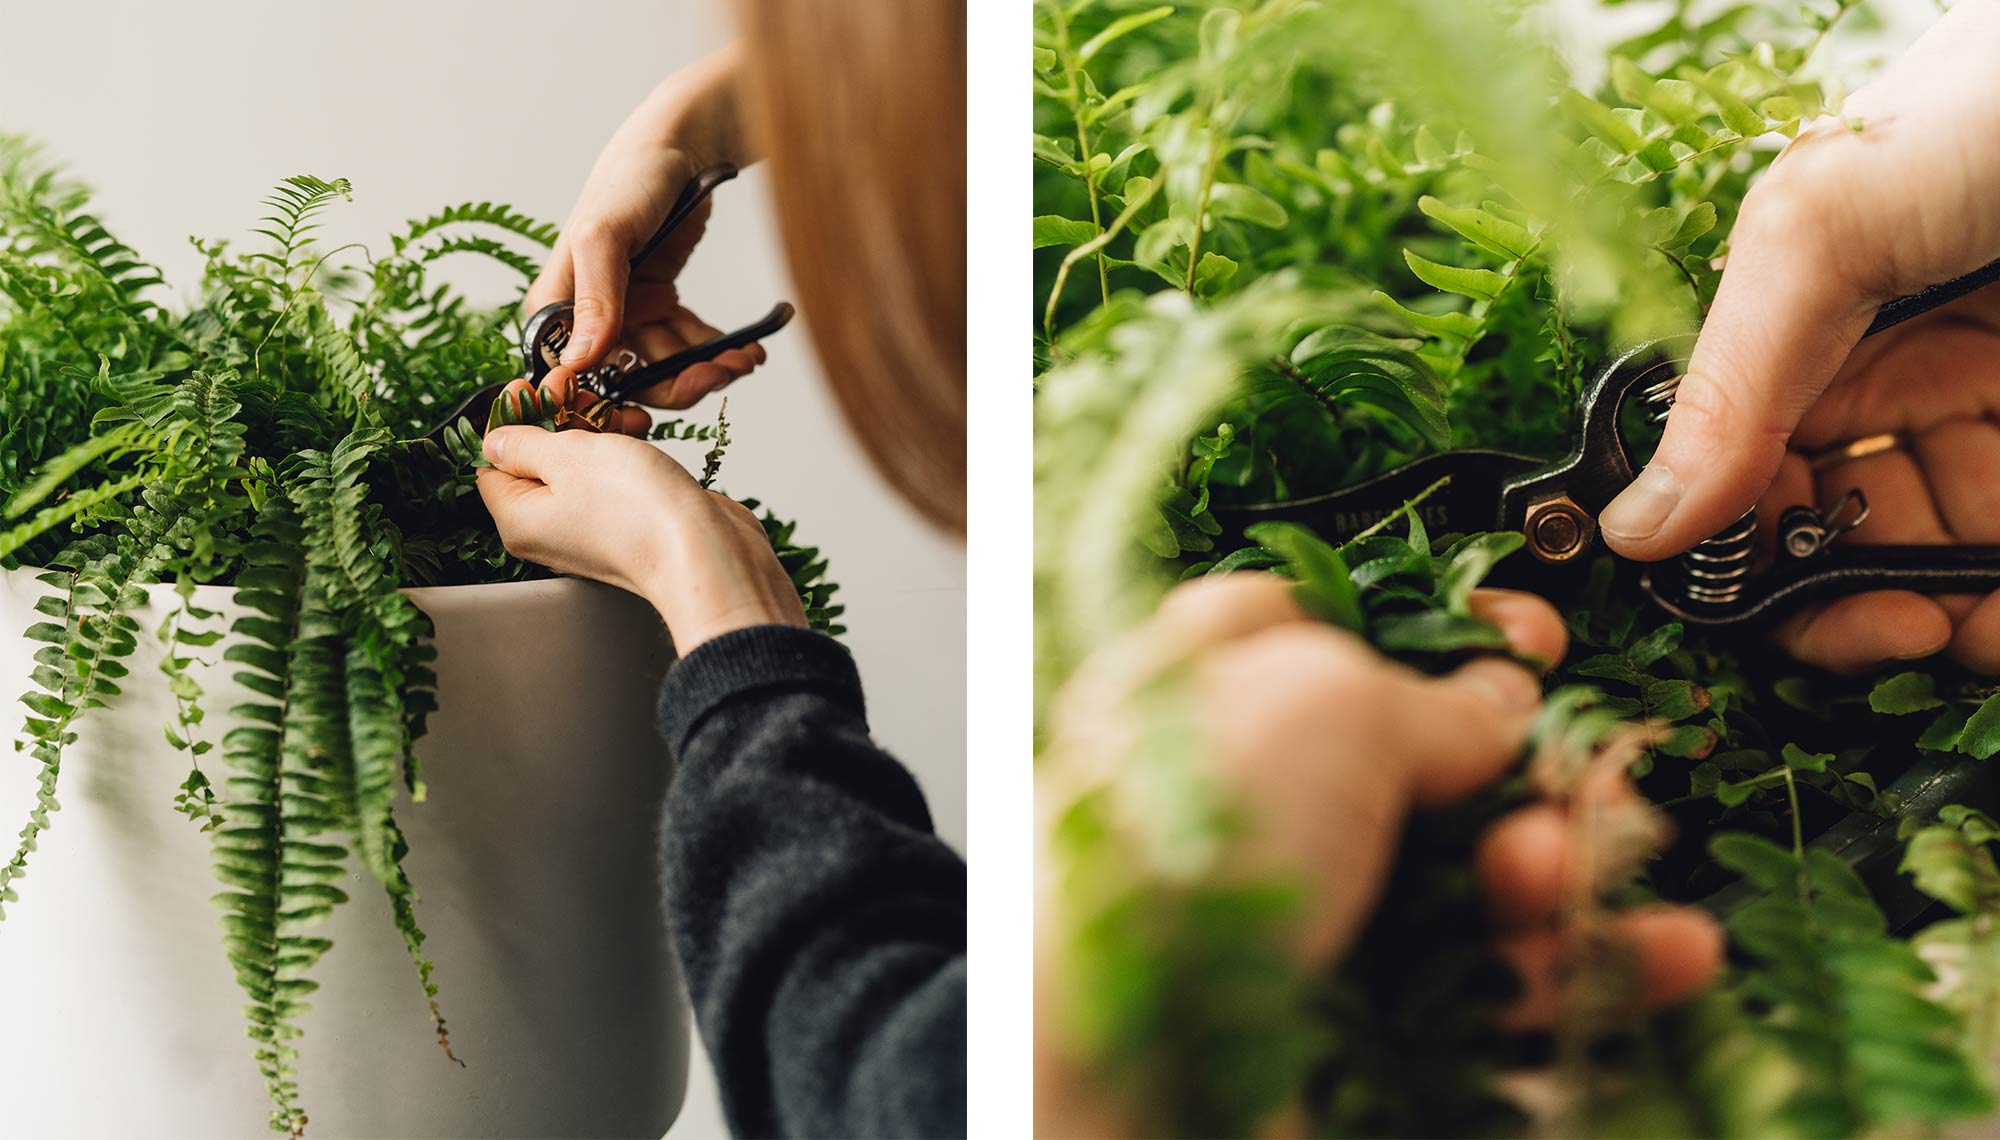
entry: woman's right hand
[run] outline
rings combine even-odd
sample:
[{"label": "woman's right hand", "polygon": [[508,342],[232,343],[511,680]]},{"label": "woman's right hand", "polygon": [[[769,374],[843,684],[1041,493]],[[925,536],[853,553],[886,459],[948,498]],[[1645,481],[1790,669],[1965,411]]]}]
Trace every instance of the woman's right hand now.
[{"label": "woman's right hand", "polygon": [[[565,299],[576,302],[575,325],[561,363],[578,371],[596,364],[620,344],[653,362],[722,334],[683,305],[676,280],[705,229],[710,207],[706,201],[636,269],[629,261],[659,227],[685,184],[699,171],[723,161],[741,165],[751,160],[741,131],[735,92],[736,51],[729,47],[666,79],[632,114],[607,143],[586,180],[543,269],[525,297],[529,312]],[[720,354],[634,396],[639,402],[670,409],[688,408],[708,393],[750,373],[765,357],[760,344]]]},{"label": "woman's right hand", "polygon": [[[2000,544],[2000,288],[1987,288],[1867,340],[1859,340],[1883,302],[1973,271],[2000,253],[2000,69],[2000,0],[1963,0],[1942,17],[1883,76],[1845,99],[1841,117],[1823,116],[1804,128],[1749,193],[1731,234],[1723,274],[1654,456],[1636,480],[1598,516],[1606,542],[1624,557],[1652,561],[1682,553],[1758,505],[1767,530],[1791,505],[1833,506],[1852,488],[1862,491],[1873,510],[1848,543]],[[1805,609],[1775,630],[1780,644],[1798,658],[1831,671],[1854,672],[1946,651],[1974,671],[2000,675],[2000,593],[1934,596],[1879,589]],[[1885,436],[1897,441],[1888,451],[1848,446]]]}]

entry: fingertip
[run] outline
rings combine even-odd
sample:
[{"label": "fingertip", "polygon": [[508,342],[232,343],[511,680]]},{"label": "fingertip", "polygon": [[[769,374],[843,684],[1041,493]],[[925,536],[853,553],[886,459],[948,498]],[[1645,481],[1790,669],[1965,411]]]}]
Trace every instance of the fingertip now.
[{"label": "fingertip", "polygon": [[[1712,916],[1692,908],[1660,904],[1623,913],[1615,917],[1618,941],[1631,950],[1634,1015],[1685,1001],[1712,983],[1722,966],[1726,942],[1722,929]],[[1515,970],[1523,988],[1519,999],[1496,1019],[1501,1028],[1516,1031],[1547,1029],[1562,1013],[1565,979],[1576,974],[1570,959],[1578,945],[1576,931],[1552,928],[1501,939],[1495,949]]]},{"label": "fingertip", "polygon": [[541,398],[546,402],[558,407],[568,407],[575,395],[575,372],[566,366],[557,365],[544,377],[539,386]]},{"label": "fingertip", "polygon": [[1796,614],[1780,625],[1774,634],[1781,648],[1799,660],[1834,673],[1851,674],[1888,662],[1925,659],[1946,649],[1953,641],[1952,619],[1935,599],[1909,591],[1877,591],[1846,597]]},{"label": "fingertip", "polygon": [[1517,810],[1495,823],[1481,840],[1475,856],[1475,866],[1495,921],[1504,928],[1522,928],[1547,922],[1555,915],[1561,903],[1570,831],[1565,813],[1553,804],[1540,803]]},{"label": "fingertip", "polygon": [[1973,672],[1989,676],[2000,675],[2000,591],[1983,598],[1958,622],[1950,648],[1953,658]]},{"label": "fingertip", "polygon": [[1723,963],[1727,940],[1720,925],[1710,914],[1691,907],[1659,905],[1637,909],[1618,916],[1618,926],[1639,952],[1641,993],[1648,1009],[1678,1004],[1707,987],[1715,978]]},{"label": "fingertip", "polygon": [[700,398],[732,378],[726,367],[719,360],[696,364],[683,371],[677,379],[676,384],[677,391],[685,393],[688,404],[696,403]]},{"label": "fingertip", "polygon": [[501,426],[485,432],[482,442],[482,455],[492,467],[503,472],[507,471],[506,465],[510,452],[509,446],[516,434],[527,429],[517,426]]},{"label": "fingertip", "polygon": [[1568,644],[1568,632],[1559,612],[1541,596],[1521,591],[1487,587],[1474,591],[1469,600],[1472,615],[1497,626],[1507,639],[1509,647],[1517,656],[1534,662],[1540,671],[1545,672],[1565,656]]},{"label": "fingertip", "polygon": [[1599,513],[1597,524],[1607,546],[1620,556],[1639,561],[1655,561],[1679,552],[1683,547],[1676,541],[1678,532],[1685,528],[1676,517],[1686,492],[1683,482],[1661,456],[1657,456]]},{"label": "fingertip", "polygon": [[592,366],[596,360],[598,344],[609,339],[599,327],[603,322],[592,321],[588,326],[580,317],[561,355],[560,362],[563,366],[579,370]]},{"label": "fingertip", "polygon": [[623,434],[642,438],[649,433],[652,423],[651,417],[642,409],[635,407],[626,407],[618,410],[615,417],[616,429]]}]

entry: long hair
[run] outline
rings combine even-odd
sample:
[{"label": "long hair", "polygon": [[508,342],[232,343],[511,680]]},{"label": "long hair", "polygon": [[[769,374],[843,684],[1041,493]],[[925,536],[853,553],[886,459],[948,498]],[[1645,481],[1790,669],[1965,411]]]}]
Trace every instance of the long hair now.
[{"label": "long hair", "polygon": [[749,127],[769,160],[774,199],[802,314],[844,416],[881,474],[928,519],[963,535],[966,514],[965,9],[962,0],[738,0]]}]

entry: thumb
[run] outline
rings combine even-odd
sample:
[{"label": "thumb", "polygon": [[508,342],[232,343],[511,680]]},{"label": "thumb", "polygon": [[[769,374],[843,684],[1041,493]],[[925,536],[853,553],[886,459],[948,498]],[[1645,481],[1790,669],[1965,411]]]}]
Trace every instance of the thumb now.
[{"label": "thumb", "polygon": [[1827,387],[1867,327],[1877,300],[1842,273],[1834,241],[1864,236],[1835,234],[1796,197],[1774,201],[1767,196],[1756,211],[1746,202],[1714,304],[1702,328],[1655,454],[1636,479],[1603,510],[1597,521],[1609,547],[1626,557],[1648,562],[1676,555],[1727,527],[1758,501],[1777,471],[1788,442],[1801,417]]},{"label": "thumb", "polygon": [[580,370],[598,363],[617,339],[621,330],[630,270],[627,259],[629,252],[608,229],[593,227],[578,235],[572,260],[575,289],[574,329],[560,359],[563,365]]},{"label": "thumb", "polygon": [[534,426],[515,425],[498,427],[486,433],[483,442],[483,455],[494,469],[517,478],[549,483],[555,482],[570,463],[570,450],[561,433],[550,432]]}]

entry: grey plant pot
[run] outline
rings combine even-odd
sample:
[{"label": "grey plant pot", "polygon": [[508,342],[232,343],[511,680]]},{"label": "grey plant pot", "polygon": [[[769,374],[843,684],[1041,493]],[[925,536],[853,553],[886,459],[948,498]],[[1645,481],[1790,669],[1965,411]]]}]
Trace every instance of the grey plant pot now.
[{"label": "grey plant pot", "polygon": [[[683,1103],[690,1019],[668,938],[657,873],[659,809],[671,768],[654,722],[655,693],[672,655],[657,618],[636,598],[598,584],[562,581],[411,590],[436,625],[440,709],[419,749],[430,793],[426,803],[397,805],[453,1045],[466,1067],[451,1064],[436,1045],[423,995],[380,888],[358,868],[346,884],[353,899],[320,929],[336,943],[319,965],[298,1066],[309,1135],[324,1137],[661,1136]],[[0,1068],[7,1136],[266,1137],[267,1098],[240,1012],[244,1003],[221,945],[208,839],[171,805],[188,762],[163,739],[174,706],[157,667],[163,650],[152,635],[174,599],[155,589],[122,701],[87,715],[65,761],[57,811],[0,926]],[[25,690],[34,645],[18,637],[43,589],[28,570],[0,573],[0,694]],[[242,691],[218,647],[201,651],[207,739],[220,741]],[[31,803],[35,765],[24,753],[0,752],[0,832],[8,848]],[[235,616],[230,590],[204,587],[196,604]],[[228,773],[218,749],[202,759],[218,786]]]}]

